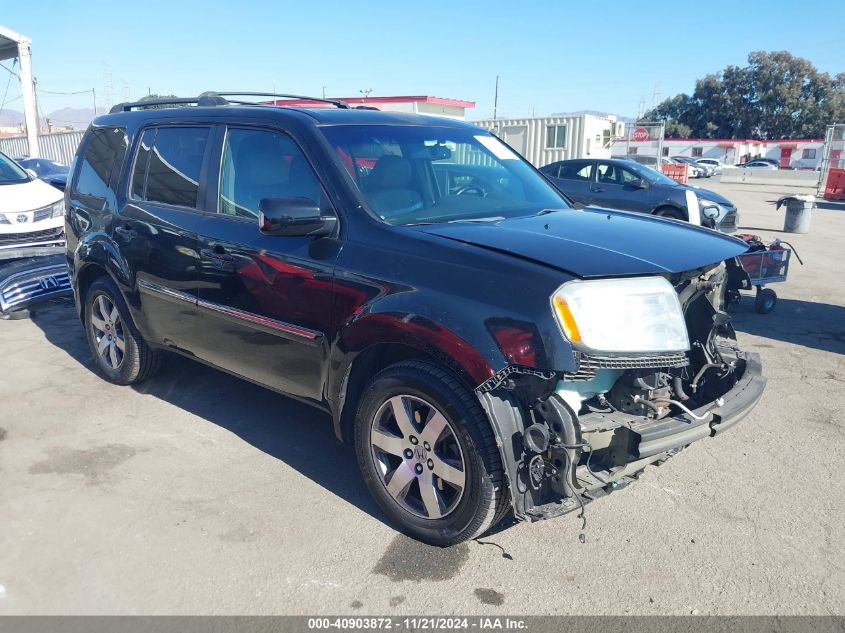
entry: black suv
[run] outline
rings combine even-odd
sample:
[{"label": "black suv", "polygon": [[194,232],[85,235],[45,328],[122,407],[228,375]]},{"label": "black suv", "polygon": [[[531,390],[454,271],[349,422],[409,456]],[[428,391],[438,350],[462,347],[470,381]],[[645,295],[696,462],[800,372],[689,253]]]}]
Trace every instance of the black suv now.
[{"label": "black suv", "polygon": [[765,385],[758,357],[740,350],[723,306],[724,283],[745,245],[732,238],[660,218],[594,209],[577,210],[528,163],[490,133],[460,121],[352,108],[341,102],[306,109],[236,102],[231,94],[206,93],[197,99],[122,105],[94,121],[81,144],[66,193],[68,256],[76,302],[99,373],[112,383],[128,385],[152,376],[165,349],[193,358],[314,405],[331,415],[337,437],[353,444],[365,483],[384,512],[409,535],[446,546],[483,533],[511,510],[518,519],[541,519],[568,512],[632,480],[649,464],[661,462],[690,443],[729,428],[755,405]]},{"label": "black suv", "polygon": [[651,214],[707,226],[729,234],[737,230],[738,213],[734,204],[716,192],[679,183],[651,168],[630,159],[576,159],[560,161],[539,168],[567,196],[578,203]]}]

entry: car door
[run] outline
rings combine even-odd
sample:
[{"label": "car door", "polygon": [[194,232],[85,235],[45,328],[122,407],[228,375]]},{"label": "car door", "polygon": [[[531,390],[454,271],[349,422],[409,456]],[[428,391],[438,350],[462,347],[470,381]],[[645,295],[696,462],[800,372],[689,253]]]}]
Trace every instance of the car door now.
[{"label": "car door", "polygon": [[203,343],[198,354],[208,361],[251,380],[298,397],[320,400],[332,325],[333,269],[340,243],[335,237],[272,236],[261,233],[258,225],[259,202],[265,198],[308,198],[321,204],[324,216],[335,212],[308,157],[291,135],[279,130],[233,126],[221,131],[215,161],[216,186],[210,193],[216,213],[204,216],[199,235],[200,274],[199,307],[202,317]]},{"label": "car door", "polygon": [[572,200],[584,204],[590,204],[592,199],[591,192],[591,184],[593,176],[593,163],[589,161],[572,160],[559,162],[554,169],[546,173],[557,187]]},{"label": "car door", "polygon": [[146,339],[189,353],[195,353],[197,338],[197,288],[199,256],[197,250],[197,234],[204,205],[203,186],[207,171],[211,127],[207,125],[147,127],[136,144],[125,203],[114,217],[112,227],[113,237],[127,268],[133,276],[140,306],[138,322]]},{"label": "car door", "polygon": [[598,161],[595,168],[596,173],[592,188],[594,204],[614,209],[642,212],[651,212],[653,206],[649,192],[649,187],[638,186],[642,181],[635,172],[617,163],[606,161]]}]

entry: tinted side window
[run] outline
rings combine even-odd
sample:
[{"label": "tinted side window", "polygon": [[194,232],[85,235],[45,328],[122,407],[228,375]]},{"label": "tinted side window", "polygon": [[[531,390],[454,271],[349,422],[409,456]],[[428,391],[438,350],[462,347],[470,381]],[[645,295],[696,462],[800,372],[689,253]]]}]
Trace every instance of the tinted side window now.
[{"label": "tinted side window", "polygon": [[148,129],[144,133],[138,147],[132,177],[132,184],[131,189],[133,198],[144,199],[144,191],[145,181],[150,152],[155,134],[155,129]]},{"label": "tinted side window", "polygon": [[148,201],[195,208],[197,204],[200,174],[210,129],[206,127],[164,127],[158,129],[148,161],[145,196]]},{"label": "tinted side window", "polygon": [[559,178],[559,172],[561,168],[559,164],[554,163],[543,167],[538,170],[547,176],[554,178]]},{"label": "tinted side window", "polygon": [[294,141],[285,134],[263,130],[229,129],[227,133],[221,166],[219,212],[228,215],[257,218],[261,198],[307,198],[323,205],[321,187],[313,170]]},{"label": "tinted side window", "polygon": [[560,169],[559,178],[573,180],[591,180],[592,174],[592,163],[582,162],[563,164]]},{"label": "tinted side window", "polygon": [[105,200],[113,186],[113,177],[116,179],[126,154],[128,141],[125,132],[118,128],[98,128],[91,133],[83,155],[74,187],[74,192],[79,195],[100,200]]}]

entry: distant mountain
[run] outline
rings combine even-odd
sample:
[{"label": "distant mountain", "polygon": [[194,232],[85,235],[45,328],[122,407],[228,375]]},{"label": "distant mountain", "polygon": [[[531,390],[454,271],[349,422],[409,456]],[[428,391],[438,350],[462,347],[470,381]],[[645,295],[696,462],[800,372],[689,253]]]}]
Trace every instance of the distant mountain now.
[{"label": "distant mountain", "polygon": [[618,121],[626,123],[634,123],[638,119],[635,117],[628,117],[614,114],[614,113],[592,110],[578,110],[580,111],[561,113],[554,113],[549,116],[569,116],[590,115],[600,117],[616,116]]},{"label": "distant mountain", "polygon": [[[42,128],[47,126],[47,118],[54,127],[72,127],[76,129],[85,129],[94,117],[94,110],[91,108],[63,108],[47,114],[41,118],[40,124]],[[0,114],[0,127],[10,127],[22,125],[24,122],[24,114],[20,111],[4,108]]]},{"label": "distant mountain", "polygon": [[63,108],[45,115],[53,125],[64,126],[71,126],[77,129],[85,129],[95,116],[93,108]]}]

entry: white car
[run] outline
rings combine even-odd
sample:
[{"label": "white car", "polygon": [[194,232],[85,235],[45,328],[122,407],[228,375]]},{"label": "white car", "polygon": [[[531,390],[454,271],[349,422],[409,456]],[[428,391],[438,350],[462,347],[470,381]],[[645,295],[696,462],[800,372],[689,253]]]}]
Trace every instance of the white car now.
[{"label": "white car", "polygon": [[64,246],[64,208],[63,193],[54,187],[33,176],[7,156],[0,152],[0,260],[41,255],[59,252],[58,248]]},{"label": "white car", "polygon": [[750,161],[750,162],[742,164],[737,165],[738,167],[748,169],[762,169],[777,170],[778,166],[772,163],[764,161]]},{"label": "white car", "polygon": [[696,163],[711,168],[714,174],[721,174],[722,170],[725,165],[721,160],[713,158],[703,158],[696,160]]}]

